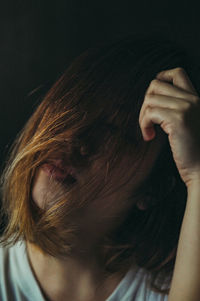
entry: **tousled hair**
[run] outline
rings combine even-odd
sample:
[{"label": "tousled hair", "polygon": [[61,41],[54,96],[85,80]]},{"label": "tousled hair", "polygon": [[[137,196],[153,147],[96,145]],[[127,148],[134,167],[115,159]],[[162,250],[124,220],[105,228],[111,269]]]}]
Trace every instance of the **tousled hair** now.
[{"label": "tousled hair", "polygon": [[[138,120],[145,93],[150,83],[160,71],[183,66],[199,92],[199,70],[186,52],[173,41],[159,37],[132,34],[104,43],[100,43],[86,51],[73,61],[46,94],[16,138],[11,147],[1,177],[2,215],[7,221],[1,240],[3,246],[13,244],[22,239],[32,242],[45,252],[53,256],[63,256],[70,255],[73,249],[73,242],[79,228],[74,217],[78,215],[97,198],[101,198],[112,191],[113,178],[119,165],[123,158],[130,158],[130,169],[120,169],[119,189],[130,179],[137,175],[137,170],[154,140],[147,142],[143,140]],[[103,266],[108,273],[127,270],[133,262],[149,271],[151,288],[157,292],[168,293],[169,287],[163,289],[163,284],[170,279],[174,266],[178,240],[186,202],[187,194],[186,188],[180,177],[173,159],[169,143],[167,139],[154,165],[151,173],[137,193],[137,199],[148,205],[146,210],[139,210],[134,201],[136,194],[131,194],[132,204],[125,219],[102,240],[99,246]],[[50,185],[44,208],[40,208],[32,199],[31,191],[38,168],[44,163],[55,158],[62,158],[66,165],[73,166],[80,174],[85,173],[81,181],[54,184]],[[47,198],[52,195],[51,202]]]}]

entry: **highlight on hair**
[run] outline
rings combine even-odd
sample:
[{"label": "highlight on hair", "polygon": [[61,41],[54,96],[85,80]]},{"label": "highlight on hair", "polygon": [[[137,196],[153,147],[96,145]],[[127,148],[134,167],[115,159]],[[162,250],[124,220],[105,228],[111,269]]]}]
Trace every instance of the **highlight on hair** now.
[{"label": "highlight on hair", "polygon": [[[22,239],[32,242],[41,250],[53,256],[66,256],[72,253],[76,237],[80,228],[75,221],[91,203],[112,193],[114,180],[119,179],[119,190],[128,181],[137,175],[137,170],[154,140],[147,142],[143,140],[138,120],[146,89],[159,71],[182,66],[191,78],[197,91],[199,90],[199,69],[195,67],[189,55],[173,41],[159,37],[132,34],[104,43],[100,43],[86,51],[73,61],[46,94],[14,141],[9,153],[1,176],[2,216],[6,218],[6,225],[1,238],[1,246],[13,244]],[[151,173],[137,192],[130,194],[130,209],[125,218],[99,243],[99,253],[102,259],[102,264],[108,273],[128,270],[135,263],[146,270],[150,276],[150,285],[153,290],[163,293],[169,293],[169,286],[164,288],[165,284],[169,285],[174,265],[179,234],[184,212],[187,195],[186,188],[180,177],[172,156],[166,134],[166,140]],[[49,162],[60,157],[66,165],[72,166],[80,177],[78,181],[57,183],[51,182],[44,207],[40,208],[32,199],[31,191],[38,168],[45,162]],[[120,168],[120,177],[117,170],[124,159],[130,163],[128,168]],[[147,205],[147,210],[140,210],[136,205],[136,199]]]}]

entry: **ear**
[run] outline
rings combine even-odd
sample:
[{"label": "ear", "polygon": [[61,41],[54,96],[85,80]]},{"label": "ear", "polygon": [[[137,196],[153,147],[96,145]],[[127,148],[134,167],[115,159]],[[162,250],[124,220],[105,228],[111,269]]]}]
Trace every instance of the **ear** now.
[{"label": "ear", "polygon": [[147,194],[143,199],[137,202],[136,203],[137,208],[140,210],[147,210],[152,207],[156,205],[157,201],[157,198],[154,196],[150,194]]}]

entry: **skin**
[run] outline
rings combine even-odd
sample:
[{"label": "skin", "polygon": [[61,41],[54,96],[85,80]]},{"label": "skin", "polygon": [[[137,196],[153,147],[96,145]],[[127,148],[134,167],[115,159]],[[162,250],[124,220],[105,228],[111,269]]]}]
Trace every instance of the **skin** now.
[{"label": "skin", "polygon": [[[97,252],[99,240],[111,229],[115,228],[118,223],[126,217],[131,204],[123,201],[130,195],[130,190],[137,189],[144,181],[149,174],[160,151],[165,138],[160,130],[155,140],[151,144],[148,152],[143,163],[140,167],[143,172],[137,174],[137,178],[129,182],[122,188],[116,192],[112,193],[109,197],[99,200],[92,204],[81,218],[80,235],[76,243],[76,248],[73,252],[73,256],[67,257],[65,261],[58,258],[54,258],[41,252],[38,248],[29,242],[27,242],[27,250],[30,263],[36,278],[46,299],[53,301],[72,300],[76,301],[104,300],[112,293],[123,277],[124,275],[116,273],[109,277],[105,276],[105,272],[101,267]],[[32,197],[39,207],[43,207],[45,195],[49,188],[50,180],[49,176],[40,168],[36,174],[32,191]],[[130,169],[130,161],[126,159],[121,163]],[[107,220],[103,217],[114,213],[117,217]],[[115,186],[119,186],[119,177],[116,173]],[[143,204],[137,203],[138,208],[145,210]],[[79,180],[82,175],[80,175],[76,178]]]},{"label": "skin", "polygon": [[171,285],[168,298],[169,301],[196,301],[200,300],[200,282],[199,278],[200,264],[200,173],[200,137],[199,133],[200,123],[199,119],[200,111],[200,99],[194,87],[187,74],[183,68],[178,67],[173,69],[163,71],[156,75],[156,80],[152,81],[146,93],[145,98],[140,114],[139,121],[145,141],[150,140],[155,137],[154,124],[159,124],[168,135],[169,141],[175,162],[181,177],[187,188],[187,201],[179,238],[175,264]]},{"label": "skin", "polygon": [[[197,177],[197,180],[192,180],[188,186],[188,194],[186,207],[182,224],[179,239],[176,259],[168,301],[196,301],[200,300],[200,282],[199,278],[200,264],[200,202],[200,181]],[[199,176],[200,178],[200,171]]]},{"label": "skin", "polygon": [[[185,71],[181,67],[160,72],[152,82],[147,90],[140,114],[139,121],[144,140],[149,141],[155,138],[155,133],[154,124],[159,124],[165,133],[167,133],[173,156],[180,175],[188,190],[188,199],[179,239],[177,256],[168,301],[196,301],[200,299],[200,291],[199,272],[200,262],[199,258],[200,248],[199,232],[200,192],[200,140],[199,129],[200,99]],[[87,239],[86,243],[88,247],[85,253],[84,262],[82,261],[83,257],[76,256],[72,259],[61,262],[57,259],[53,260],[38,253],[32,248],[28,248],[30,260],[31,261],[37,277],[46,294],[54,301],[69,298],[75,300],[104,300],[108,297],[119,282],[117,276],[109,283],[101,277],[102,271],[95,256],[95,240]],[[38,177],[33,188],[33,197],[38,204],[42,204],[38,185],[42,185],[42,174],[38,172]],[[129,186],[125,190],[109,199],[110,204],[117,198],[119,205],[116,209],[124,214],[125,210],[124,206],[120,208],[121,198],[128,196]],[[147,169],[147,174],[153,165],[152,152],[147,159],[146,165],[142,166],[143,170]],[[135,189],[145,180],[145,176],[142,172],[135,183]],[[102,231],[97,235],[104,235],[108,230],[112,223],[105,225],[102,220]],[[101,295],[96,288],[100,282],[102,286]],[[71,287],[76,287],[76,294],[72,293]],[[99,211],[97,211],[95,217],[92,221],[95,222]],[[95,228],[94,223],[91,223],[91,228]],[[82,218],[87,220],[87,214]],[[101,216],[99,216],[98,222],[101,221]],[[92,237],[89,232],[88,238]],[[102,204],[106,200],[101,200]],[[83,286],[85,290],[83,293]]]}]

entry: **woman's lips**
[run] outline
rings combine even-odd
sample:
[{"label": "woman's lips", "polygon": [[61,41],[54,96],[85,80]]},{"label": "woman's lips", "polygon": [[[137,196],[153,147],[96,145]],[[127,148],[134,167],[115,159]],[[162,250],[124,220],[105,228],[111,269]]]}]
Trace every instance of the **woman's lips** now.
[{"label": "woman's lips", "polygon": [[43,171],[48,175],[48,176],[60,181],[66,179],[68,175],[69,176],[73,177],[73,171],[70,167],[68,168],[61,168],[55,165],[46,163],[41,166]]}]

